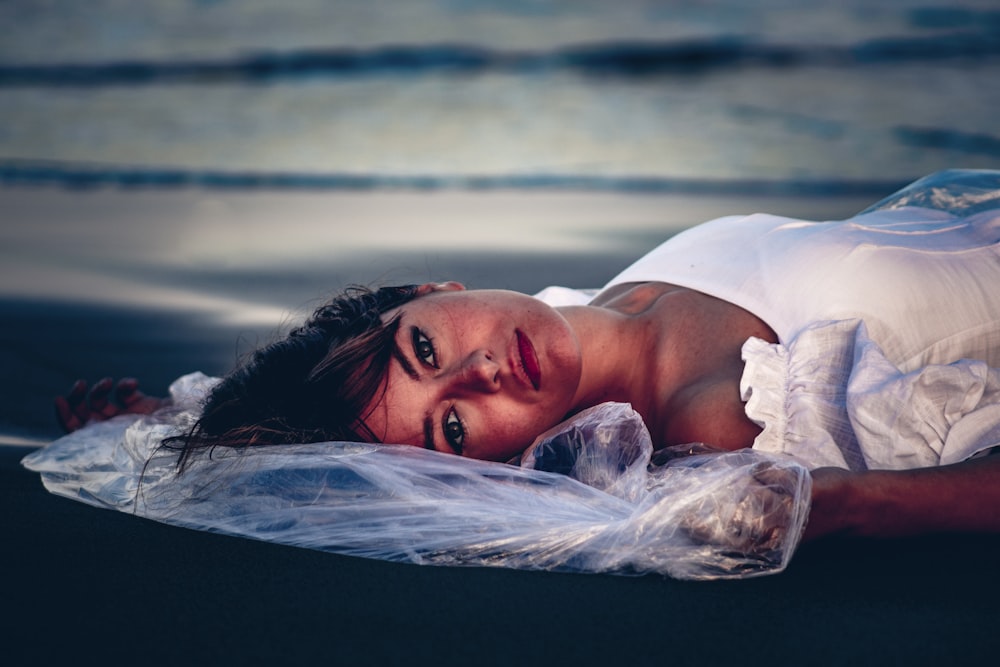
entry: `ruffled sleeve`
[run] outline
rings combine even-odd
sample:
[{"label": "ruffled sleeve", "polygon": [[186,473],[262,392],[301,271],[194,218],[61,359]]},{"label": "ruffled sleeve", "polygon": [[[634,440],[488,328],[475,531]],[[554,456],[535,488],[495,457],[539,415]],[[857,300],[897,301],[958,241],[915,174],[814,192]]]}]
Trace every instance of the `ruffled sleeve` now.
[{"label": "ruffled sleeve", "polygon": [[853,340],[858,321],[839,321],[819,324],[805,330],[787,346],[752,338],[745,343],[742,350],[745,368],[741,381],[741,392],[749,418],[764,429],[753,444],[755,449],[793,456],[811,468],[829,466],[863,470],[864,464],[846,411],[846,386],[853,366]]},{"label": "ruffled sleeve", "polygon": [[804,330],[785,346],[752,338],[743,345],[743,357],[746,364],[740,385],[748,417],[764,429],[753,444],[755,449],[792,456],[810,467],[834,466],[855,470],[878,469],[907,469],[944,465],[961,461],[1000,444],[1000,369],[989,368],[984,362],[966,359],[945,365],[930,365],[906,374],[889,362],[858,319],[819,323]]}]

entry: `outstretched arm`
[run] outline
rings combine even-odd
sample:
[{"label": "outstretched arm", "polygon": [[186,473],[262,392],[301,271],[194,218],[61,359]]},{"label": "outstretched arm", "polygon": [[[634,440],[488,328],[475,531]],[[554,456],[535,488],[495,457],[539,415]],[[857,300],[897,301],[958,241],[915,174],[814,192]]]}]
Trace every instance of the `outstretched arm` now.
[{"label": "outstretched arm", "polygon": [[1000,455],[993,455],[945,466],[901,471],[886,470],[855,472],[834,468],[821,468],[813,471],[812,504],[804,539],[833,535],[869,537],[899,537],[943,532],[1000,533]]},{"label": "outstretched arm", "polygon": [[110,378],[104,378],[89,389],[86,381],[78,380],[67,395],[55,397],[55,407],[57,420],[66,432],[72,432],[93,421],[103,421],[120,414],[149,414],[168,403],[167,399],[146,395],[138,389],[138,381],[132,378],[125,378],[116,383]]}]

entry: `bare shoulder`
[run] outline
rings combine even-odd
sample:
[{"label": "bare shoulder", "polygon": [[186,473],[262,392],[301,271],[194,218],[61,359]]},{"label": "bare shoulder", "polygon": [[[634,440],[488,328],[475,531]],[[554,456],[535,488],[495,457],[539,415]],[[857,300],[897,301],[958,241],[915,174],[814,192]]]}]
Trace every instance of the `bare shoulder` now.
[{"label": "bare shoulder", "polygon": [[603,307],[619,311],[628,314],[635,314],[646,311],[664,294],[686,289],[672,284],[657,282],[640,282],[638,283],[625,283],[613,286],[601,292],[591,301],[589,305]]},{"label": "bare shoulder", "polygon": [[738,371],[734,373],[721,372],[701,378],[673,396],[665,411],[667,416],[663,424],[659,440],[666,445],[694,443],[704,443],[722,449],[732,450],[751,446],[761,429],[746,417],[740,397]]}]

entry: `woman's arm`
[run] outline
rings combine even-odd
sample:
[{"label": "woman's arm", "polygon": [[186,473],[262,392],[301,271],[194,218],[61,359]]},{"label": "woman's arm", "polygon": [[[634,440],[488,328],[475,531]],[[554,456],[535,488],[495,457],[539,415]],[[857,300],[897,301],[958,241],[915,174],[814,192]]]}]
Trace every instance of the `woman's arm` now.
[{"label": "woman's arm", "polygon": [[887,470],[856,472],[835,468],[821,468],[813,471],[812,505],[804,539],[812,539],[829,535],[869,537],[898,537],[941,532],[1000,532],[1000,455],[993,455],[945,466],[901,471]]},{"label": "woman's arm", "polygon": [[[89,389],[86,381],[78,380],[66,396],[58,396],[55,400],[56,417],[62,428],[67,432],[72,432],[93,421],[103,421],[120,414],[150,414],[167,403],[168,399],[149,396],[139,390],[137,379],[125,378],[116,383],[110,378],[104,378]],[[112,400],[112,390],[115,394]]]}]

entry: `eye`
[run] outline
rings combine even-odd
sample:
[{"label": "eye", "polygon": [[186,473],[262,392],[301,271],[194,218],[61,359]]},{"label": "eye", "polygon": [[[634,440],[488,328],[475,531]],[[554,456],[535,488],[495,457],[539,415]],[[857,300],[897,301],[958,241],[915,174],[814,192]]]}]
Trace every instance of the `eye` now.
[{"label": "eye", "polygon": [[443,428],[445,440],[452,448],[456,454],[461,454],[465,433],[465,428],[455,410],[451,409],[445,416]]},{"label": "eye", "polygon": [[438,364],[436,358],[436,352],[432,340],[417,327],[413,327],[411,331],[411,335],[414,354],[424,364],[434,368],[438,368]]}]

